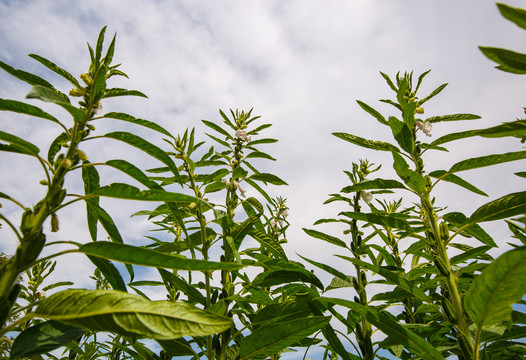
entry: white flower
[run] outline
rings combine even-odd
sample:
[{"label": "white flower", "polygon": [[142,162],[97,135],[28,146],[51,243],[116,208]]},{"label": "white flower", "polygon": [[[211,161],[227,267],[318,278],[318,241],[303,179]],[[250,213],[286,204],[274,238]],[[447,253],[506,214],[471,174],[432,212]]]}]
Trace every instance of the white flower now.
[{"label": "white flower", "polygon": [[373,197],[371,193],[362,190],[361,192],[360,190],[360,194],[363,200],[368,204],[373,200]]},{"label": "white flower", "polygon": [[237,181],[234,181],[233,183],[236,188],[237,186],[237,188],[240,192],[241,197],[245,198],[246,197],[245,195],[245,191],[240,185]]},{"label": "white flower", "polygon": [[284,210],[281,214],[283,218],[286,218],[288,215],[288,210]]},{"label": "white flower", "polygon": [[431,136],[432,124],[429,122],[416,121],[415,124],[416,125],[418,129],[422,130],[427,136]]},{"label": "white flower", "polygon": [[244,130],[237,130],[236,133],[236,137],[248,143],[249,141],[250,143],[251,139],[248,135],[247,137],[247,132]]}]

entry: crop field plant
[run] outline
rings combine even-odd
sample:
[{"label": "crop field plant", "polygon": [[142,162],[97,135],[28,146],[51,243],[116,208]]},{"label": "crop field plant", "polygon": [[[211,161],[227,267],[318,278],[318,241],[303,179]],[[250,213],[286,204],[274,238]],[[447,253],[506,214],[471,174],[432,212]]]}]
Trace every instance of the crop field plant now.
[{"label": "crop field plant", "polygon": [[[22,216],[16,220],[0,211],[2,231],[12,231],[19,245],[0,259],[0,357],[8,359],[170,359],[175,358],[220,360],[279,359],[290,350],[301,351],[306,359],[313,348],[322,348],[323,359],[517,359],[526,357],[526,301],[526,191],[516,192],[486,202],[471,214],[446,210],[447,198],[436,199],[434,189],[439,182],[449,182],[478,197],[488,194],[460,176],[462,172],[525,159],[526,150],[499,154],[485,154],[460,161],[444,170],[424,161],[424,153],[446,154],[451,142],[469,142],[472,137],[505,138],[520,144],[526,142],[526,120],[509,121],[487,128],[452,132],[436,138],[430,137],[435,123],[478,120],[479,116],[468,113],[424,116],[426,104],[446,88],[447,83],[424,95],[420,88],[428,73],[401,72],[394,75],[380,73],[394,97],[380,100],[393,106],[391,114],[383,114],[362,100],[356,101],[372,120],[381,123],[392,136],[390,141],[376,141],[366,134],[334,133],[335,138],[348,142],[350,155],[357,147],[362,157],[372,150],[385,153],[385,163],[377,164],[356,158],[346,173],[349,185],[330,196],[326,203],[338,202],[347,208],[331,218],[321,219],[303,232],[310,240],[327,242],[340,251],[330,263],[302,256],[302,262],[290,260],[286,250],[289,208],[284,197],[270,197],[268,187],[287,185],[279,176],[257,170],[256,163],[276,160],[265,151],[279,140],[264,136],[268,125],[251,109],[220,111],[216,120],[203,120],[205,135],[189,128],[175,135],[154,122],[120,112],[103,113],[103,104],[109,97],[145,96],[141,91],[110,87],[114,77],[127,77],[113,61],[116,36],[107,44],[103,27],[94,46],[88,45],[90,65],[78,78],[48,59],[32,54],[33,59],[72,85],[63,92],[41,77],[0,61],[0,69],[28,84],[28,97],[61,107],[71,117],[64,120],[30,103],[13,99],[0,99],[0,110],[32,116],[34,122],[53,122],[57,131],[44,150],[16,134],[0,131],[1,156],[29,156],[40,166],[44,196],[30,206],[1,191],[0,203],[20,209]],[[147,219],[156,231],[144,247],[127,243],[110,213],[102,207],[101,198],[154,203],[155,207],[135,213],[133,219]],[[72,281],[42,285],[65,253],[82,253],[94,264],[96,289],[74,289]],[[144,153],[160,166],[142,169],[136,164],[119,158],[91,163],[81,148],[93,139],[103,143],[119,141]],[[60,210],[79,201],[85,204],[86,222],[92,242],[48,241],[46,231],[60,232]],[[496,63],[499,70],[526,75],[526,55],[500,48],[480,47],[483,54]],[[526,30],[526,11],[498,3],[499,10],[506,19]],[[494,240],[480,225],[489,222],[506,222],[510,238]],[[103,185],[102,167],[125,175],[130,181]],[[103,135],[93,125],[106,121],[127,125]],[[165,291],[166,301],[150,300],[144,289],[152,286]],[[158,274],[150,280],[134,280],[136,270],[145,266]],[[344,226],[343,235],[315,229],[319,224]],[[155,143],[138,130],[146,128],[162,137],[165,142]],[[59,244],[69,248],[43,257],[43,249]],[[392,169],[392,178],[374,177],[380,167]],[[83,183],[82,193],[68,187],[70,178]],[[505,246],[507,250],[494,259],[487,251]],[[332,280],[324,285],[318,274],[329,274]],[[371,286],[380,284],[389,290],[371,292]],[[520,170],[509,176],[526,178],[526,172]],[[247,186],[257,195],[247,196]]]}]

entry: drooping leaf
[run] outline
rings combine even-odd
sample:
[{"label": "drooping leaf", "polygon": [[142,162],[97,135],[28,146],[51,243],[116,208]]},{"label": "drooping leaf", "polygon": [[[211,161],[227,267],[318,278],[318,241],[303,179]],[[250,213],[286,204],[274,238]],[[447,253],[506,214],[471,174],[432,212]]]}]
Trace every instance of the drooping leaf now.
[{"label": "drooping leaf", "polygon": [[111,331],[125,336],[142,337],[164,340],[168,340],[186,336],[197,336],[208,335],[224,331],[231,327],[231,319],[198,309],[186,303],[177,303],[169,301],[149,301],[139,296],[118,291],[96,290],[67,290],[52,295],[44,299],[35,310],[34,316],[55,320],[74,326],[85,328],[95,331]]},{"label": "drooping leaf", "polygon": [[0,151],[6,151],[19,153],[28,155],[32,155],[34,156],[39,154],[39,148],[31,143],[16,136],[2,131],[0,131],[0,141],[4,141],[10,144],[9,145],[1,144],[0,142]]},{"label": "drooping leaf", "polygon": [[153,181],[150,180],[148,176],[144,174],[141,170],[134,165],[124,160],[110,160],[105,163],[125,173],[150,189],[159,190],[164,191],[162,187]]},{"label": "drooping leaf", "polygon": [[319,301],[344,306],[356,312],[365,317],[368,321],[390,337],[391,338],[404,346],[413,353],[423,359],[434,360],[445,359],[436,348],[424,339],[395,321],[390,317],[372,308],[351,301],[334,298],[320,298]]},{"label": "drooping leaf", "polygon": [[5,63],[0,60],[0,68],[2,69],[11,75],[31,85],[40,85],[52,88],[54,87],[50,83],[36,75],[27,72],[22,70],[16,69]]},{"label": "drooping leaf", "polygon": [[519,8],[512,7],[508,5],[500,3],[496,3],[498,8],[503,17],[513,22],[518,26],[526,30],[526,10]]},{"label": "drooping leaf", "polygon": [[493,138],[510,136],[521,137],[526,136],[526,120],[517,120],[512,122],[505,122],[499,125],[485,129],[477,130],[474,131],[475,135],[489,138]]},{"label": "drooping leaf", "polygon": [[524,280],[526,277],[526,246],[504,253],[486,267],[475,279],[472,283],[464,299],[464,308],[472,320],[480,327],[504,322],[510,318],[512,310],[512,304],[519,302],[526,292],[524,285]]},{"label": "drooping leaf", "polygon": [[481,227],[477,223],[472,221],[463,214],[459,212],[452,212],[443,215],[443,218],[458,228],[462,228],[466,233],[474,237],[483,243],[489,246],[493,247],[497,247],[497,245],[489,234]]},{"label": "drooping leaf", "polygon": [[24,330],[18,335],[13,343],[10,354],[10,359],[27,358],[47,353],[59,348],[74,340],[86,332],[79,328],[51,320],[39,323]]},{"label": "drooping leaf", "polygon": [[348,186],[342,189],[341,192],[346,193],[365,190],[388,189],[407,189],[405,185],[396,180],[384,179],[375,179],[371,180],[368,180]]},{"label": "drooping leaf", "polygon": [[389,125],[388,121],[383,116],[383,115],[373,108],[365,103],[361,101],[357,100],[357,102],[361,108],[378,120],[381,123],[385,125]]},{"label": "drooping leaf", "polygon": [[79,88],[81,87],[77,80],[68,72],[65,70],[57,66],[57,65],[50,61],[38,55],[34,54],[29,54],[29,58],[30,57],[36,60],[45,66],[52,71],[61,76],[67,80],[76,87]]},{"label": "drooping leaf", "polygon": [[384,151],[394,151],[399,152],[399,149],[393,145],[385,142],[369,140],[353,135],[345,133],[333,133],[333,135],[339,138],[357,145],[363,147],[375,150]]},{"label": "drooping leaf", "polygon": [[109,185],[98,188],[91,194],[101,196],[132,200],[151,201],[162,201],[169,202],[188,203],[199,202],[206,207],[210,206],[207,203],[193,196],[189,195],[157,190],[142,190],[130,185],[122,183],[114,183]]},{"label": "drooping leaf", "polygon": [[453,183],[473,192],[484,196],[488,196],[487,194],[470,183],[457,176],[458,175],[451,174],[444,170],[437,170],[430,173],[429,172],[429,176],[436,178],[441,178],[441,180]]},{"label": "drooping leaf", "polygon": [[526,73],[526,54],[518,53],[514,51],[509,50],[500,48],[479,46],[479,48],[483,54],[491,60],[495,62],[501,66],[496,67],[503,71],[519,74],[523,74]]},{"label": "drooping leaf", "polygon": [[60,106],[70,113],[73,118],[75,122],[81,122],[87,117],[85,110],[76,107],[70,104],[68,97],[54,89],[52,89],[39,85],[34,85],[31,89],[26,96],[26,98],[33,98],[41,100],[47,102],[51,102],[56,104]]},{"label": "drooping leaf", "polygon": [[273,323],[259,328],[241,340],[240,360],[262,358],[278,353],[324,327],[329,323],[330,317],[310,317],[283,322]]},{"label": "drooping leaf", "polygon": [[[349,283],[349,276],[330,266],[310,259],[304,257],[300,255],[299,255],[301,258],[313,265],[327,272],[332,275],[337,279],[343,282],[348,283]],[[331,286],[333,286],[334,278],[332,283],[331,281]]]},{"label": "drooping leaf", "polygon": [[186,270],[211,271],[216,270],[237,270],[243,267],[242,265],[224,262],[220,263],[202,260],[188,259],[182,256],[169,255],[158,251],[148,249],[125,244],[101,241],[84,244],[80,246],[79,251],[87,255],[96,256],[129,264],[134,264],[136,265]]},{"label": "drooping leaf", "polygon": [[513,152],[501,154],[490,155],[474,158],[464,160],[457,163],[452,166],[448,172],[452,173],[462,171],[483,167],[489,166],[512,161],[524,159],[526,158],[526,151],[519,151],[517,152]]},{"label": "drooping leaf", "polygon": [[340,239],[316,230],[309,229],[303,228],[303,230],[306,234],[310,236],[327,242],[340,247],[347,248],[347,244],[342,240],[340,240]]},{"label": "drooping leaf", "polygon": [[111,261],[96,256],[92,256],[88,255],[88,257],[93,264],[100,270],[104,277],[112,287],[115,290],[119,290],[124,292],[128,292],[127,291],[126,285],[120,273],[116,267],[115,267]]},{"label": "drooping leaf", "polygon": [[264,272],[257,275],[253,280],[252,284],[259,287],[268,287],[300,281],[312,284],[321,289],[323,289],[323,285],[320,281],[314,274],[307,270],[292,266],[288,269],[268,270]]},{"label": "drooping leaf", "polygon": [[124,113],[116,112],[111,112],[104,115],[105,118],[108,118],[120,120],[143,126],[148,128],[159,132],[172,138],[174,136],[168,131],[159,125],[153,122],[147,120],[136,118],[130,115]]},{"label": "drooping leaf", "polygon": [[61,125],[61,123],[53,116],[45,112],[39,108],[35,106],[21,102],[13,100],[0,99],[0,110],[16,112],[19,113],[29,115],[46,119]]}]

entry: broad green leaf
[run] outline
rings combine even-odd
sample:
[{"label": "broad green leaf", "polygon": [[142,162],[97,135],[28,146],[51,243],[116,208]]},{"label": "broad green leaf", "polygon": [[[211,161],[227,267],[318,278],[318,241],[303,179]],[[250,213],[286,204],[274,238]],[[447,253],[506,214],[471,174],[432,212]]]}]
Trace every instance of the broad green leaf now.
[{"label": "broad green leaf", "polygon": [[334,136],[362,147],[369,148],[374,150],[387,151],[394,151],[399,152],[399,149],[393,145],[389,144],[389,143],[377,141],[369,140],[353,135],[345,133],[333,133]]},{"label": "broad green leaf", "polygon": [[159,271],[163,281],[173,286],[174,288],[179,290],[186,294],[189,299],[204,306],[206,304],[206,300],[204,296],[199,292],[197,288],[189,284],[182,278],[164,269],[160,268],[159,267]]},{"label": "broad green leaf", "polygon": [[475,135],[490,138],[503,137],[508,136],[521,137],[526,136],[526,120],[517,120],[512,122],[505,122],[500,125],[493,127],[488,128],[474,131]]},{"label": "broad green leaf", "polygon": [[396,180],[382,179],[374,179],[372,180],[366,180],[360,183],[353,184],[342,189],[341,192],[346,193],[365,190],[386,189],[407,189],[405,185]]},{"label": "broad green leaf", "polygon": [[518,26],[526,30],[526,10],[519,8],[512,7],[508,5],[500,3],[496,3],[498,8],[503,17],[513,22]]},{"label": "broad green leaf", "polygon": [[188,304],[168,301],[149,301],[139,296],[118,291],[96,290],[67,290],[52,295],[41,302],[36,309],[33,316],[55,320],[73,326],[85,328],[94,331],[110,331],[126,336],[141,337],[164,340],[168,340],[188,336],[202,336],[221,332],[230,328],[232,319],[198,309]]},{"label": "broad green leaf", "polygon": [[136,118],[130,115],[124,113],[116,112],[111,112],[104,115],[105,118],[110,118],[124,121],[132,123],[149,128],[150,129],[157,131],[172,138],[174,136],[168,131],[159,125],[153,122],[147,120]]},{"label": "broad green leaf", "polygon": [[141,97],[148,98],[145,94],[139,91],[135,90],[131,90],[119,88],[110,88],[112,89],[107,89],[104,93],[103,98],[117,97],[120,96],[137,96]]},{"label": "broad green leaf", "polygon": [[158,147],[138,136],[127,132],[112,132],[103,136],[110,138],[122,141],[140,149],[162,162],[170,168],[175,176],[181,181],[179,178],[179,173],[177,167],[167,153]]},{"label": "broad green leaf", "polygon": [[330,317],[310,317],[284,322],[275,323],[265,326],[260,327],[241,340],[240,349],[240,360],[260,358],[276,354],[326,326],[329,323]]},{"label": "broad green leaf", "polygon": [[250,158],[262,158],[270,160],[275,161],[276,159],[269,155],[265,153],[257,151],[253,151],[245,156],[245,159]]},{"label": "broad green leaf", "polygon": [[32,105],[17,101],[13,100],[0,99],[0,110],[16,112],[19,113],[29,115],[46,119],[54,122],[61,125],[61,124],[56,118],[37,107]]},{"label": "broad green leaf", "polygon": [[399,120],[393,116],[389,116],[389,125],[392,131],[394,137],[398,143],[401,148],[409,153],[413,153],[415,144],[414,143],[413,133],[406,123]]},{"label": "broad green leaf", "polygon": [[385,125],[389,125],[388,121],[383,116],[383,115],[373,108],[365,103],[361,101],[357,100],[357,102],[361,108],[378,120],[381,123]]},{"label": "broad green leaf", "polygon": [[230,140],[234,140],[234,139],[227,131],[223,129],[218,125],[212,122],[206,120],[202,120],[202,121],[205,125],[223,135],[228,139]]},{"label": "broad green leaf", "polygon": [[303,228],[303,230],[306,234],[310,236],[327,242],[332,244],[343,248],[347,248],[347,244],[343,241],[338,238],[332,236],[316,230],[309,229]]},{"label": "broad green leaf", "polygon": [[526,151],[519,151],[517,152],[512,152],[508,153],[491,155],[475,158],[464,160],[453,165],[448,172],[450,173],[468,170],[498,164],[517,160],[526,159]]},{"label": "broad green leaf", "polygon": [[425,188],[425,179],[421,174],[414,171],[409,168],[409,166],[402,156],[399,153],[392,151],[394,162],[393,166],[398,176],[404,181],[407,186],[416,192],[420,194],[424,192]]},{"label": "broad green leaf", "polygon": [[93,264],[100,270],[104,277],[112,287],[115,290],[124,291],[122,292],[127,292],[126,285],[120,273],[117,268],[113,264],[113,263],[108,260],[99,257],[93,256],[87,256]]},{"label": "broad green leaf", "polygon": [[285,259],[286,260],[287,258],[286,254],[280,244],[263,232],[255,229],[250,232],[250,236],[267,248],[269,252],[277,258]]},{"label": "broad green leaf", "polygon": [[26,72],[22,70],[16,69],[5,63],[0,60],[0,68],[2,69],[11,75],[31,85],[40,85],[52,88],[54,87],[50,83],[36,75]]},{"label": "broad green leaf", "polygon": [[0,150],[5,151],[15,152],[23,154],[31,155],[35,156],[38,155],[39,151],[38,147],[14,135],[0,131],[0,141],[4,141],[10,144],[9,145],[1,144],[0,142]]},{"label": "broad green leaf", "polygon": [[211,174],[205,177],[206,178],[202,181],[206,184],[210,183],[214,181],[219,181],[230,173],[228,169],[227,169],[222,168],[217,170]]},{"label": "broad green leaf", "polygon": [[102,241],[83,244],[78,251],[87,255],[96,256],[129,264],[184,270],[210,271],[217,270],[237,270],[243,267],[242,265],[224,262],[220,263],[202,260],[188,259],[182,256],[170,255],[153,250],[148,249],[125,244]]},{"label": "broad green leaf", "polygon": [[81,87],[77,80],[68,72],[65,70],[57,66],[57,65],[50,61],[38,55],[34,54],[29,54],[29,58],[30,57],[36,60],[45,66],[52,71],[61,76],[67,80],[76,87],[79,88]]},{"label": "broad green leaf", "polygon": [[363,221],[381,225],[385,227],[400,229],[408,231],[411,231],[411,225],[406,221],[397,217],[386,215],[368,213],[354,212],[342,212],[338,215],[346,216],[352,219],[361,220]]},{"label": "broad green leaf", "polygon": [[489,246],[479,246],[481,247],[473,248],[458,255],[451,257],[450,261],[451,265],[454,265],[462,263],[473,259],[477,259],[480,255],[486,255],[486,253],[492,248]]},{"label": "broad green leaf", "polygon": [[459,177],[457,175],[451,174],[444,170],[437,170],[430,173],[429,172],[429,176],[436,178],[440,178],[441,180],[453,183],[473,192],[484,196],[488,196],[487,194],[473,185]]},{"label": "broad green leaf", "polygon": [[65,345],[83,335],[85,331],[76,327],[64,324],[52,320],[46,321],[30,327],[21,332],[16,338],[12,346],[9,359],[25,358],[48,353]]},{"label": "broad green leaf", "polygon": [[452,212],[443,215],[443,218],[447,220],[447,222],[457,227],[457,228],[461,228],[468,234],[474,237],[483,243],[489,246],[493,247],[497,247],[497,245],[492,238],[484,229],[474,222],[473,222],[463,214],[459,212]]},{"label": "broad green leaf", "polygon": [[253,324],[262,325],[260,324],[267,325],[270,323],[274,323],[293,320],[294,319],[307,317],[312,314],[309,304],[310,300],[309,298],[299,298],[297,299],[293,299],[279,303],[276,303],[259,309],[253,318],[251,319]]},{"label": "broad green leaf", "polygon": [[424,98],[418,101],[417,104],[419,106],[423,105],[426,102],[432,98],[440,93],[448,84],[446,83],[441,85],[440,86],[431,92],[431,94]]},{"label": "broad green leaf", "polygon": [[54,163],[56,154],[60,151],[63,145],[67,144],[70,140],[70,136],[65,132],[63,132],[53,140],[48,149],[48,160],[50,163]]},{"label": "broad green leaf", "polygon": [[447,121],[456,121],[469,120],[473,120],[480,119],[481,117],[477,115],[471,114],[452,114],[450,115],[446,115],[431,117],[424,120],[427,122],[434,123],[438,122]]},{"label": "broad green leaf", "polygon": [[[161,346],[166,353],[169,358],[176,356],[181,356],[194,355],[195,353],[190,344],[185,338],[179,338],[181,339],[167,340],[159,340],[157,341]],[[196,357],[197,359],[197,354]]]},{"label": "broad green leaf", "polygon": [[241,178],[243,179],[247,177],[248,173],[249,172],[240,166],[238,166],[233,170],[232,174],[232,178],[236,179]]},{"label": "broad green leaf", "polygon": [[208,194],[209,193],[211,193],[219,191],[227,188],[227,187],[226,183],[220,181],[216,181],[209,184],[205,187],[204,192]]},{"label": "broad green leaf", "polygon": [[379,329],[384,333],[394,340],[403,345],[414,354],[423,359],[436,360],[445,359],[436,348],[424,339],[395,321],[390,317],[374,309],[351,301],[334,298],[319,298],[318,301],[344,306],[358,313]]},{"label": "broad green leaf", "polygon": [[464,299],[464,307],[469,316],[477,325],[480,328],[484,326],[495,324],[507,321],[510,317],[512,312],[512,304],[519,302],[526,292],[524,285],[524,279],[526,279],[526,246],[521,248],[509,251],[500,256],[486,267],[473,281]]},{"label": "broad green leaf", "polygon": [[526,213],[526,192],[519,192],[506,195],[500,198],[481,206],[471,215],[470,220],[472,222],[479,222],[492,221],[506,218],[517,215]]},{"label": "broad green leaf", "polygon": [[496,67],[503,71],[515,73],[522,74],[526,73],[526,54],[518,53],[510,50],[498,48],[491,47],[487,47],[479,46],[479,48],[483,54],[491,60],[497,63],[502,66]]},{"label": "broad green leaf", "polygon": [[[82,178],[84,185],[84,190],[85,194],[90,194],[96,189],[100,187],[100,178],[98,172],[94,166],[90,166],[89,161],[85,160],[82,167]],[[97,227],[98,217],[90,207],[87,203],[87,222],[88,228],[92,241],[97,241]],[[88,200],[95,206],[99,205],[99,197]]]},{"label": "broad green leaf", "polygon": [[249,177],[250,180],[254,180],[261,181],[267,183],[269,183],[275,185],[288,185],[287,183],[278,177],[272,174],[264,173],[257,173],[259,174],[254,174]]}]

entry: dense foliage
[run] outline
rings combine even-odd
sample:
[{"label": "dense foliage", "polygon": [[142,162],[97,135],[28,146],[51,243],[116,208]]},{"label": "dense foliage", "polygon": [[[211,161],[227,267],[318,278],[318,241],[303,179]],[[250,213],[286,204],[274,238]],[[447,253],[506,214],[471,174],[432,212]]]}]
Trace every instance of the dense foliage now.
[{"label": "dense foliage", "polygon": [[[453,114],[424,117],[424,104],[444,90],[446,83],[423,97],[418,91],[428,71],[417,77],[412,73],[396,74],[395,79],[381,73],[395,97],[380,100],[393,106],[394,114],[383,114],[361,100],[358,105],[386,128],[393,140],[384,142],[339,131],[335,136],[362,148],[385,152],[391,160],[379,165],[358,159],[346,173],[350,184],[331,196],[325,203],[342,202],[348,209],[329,219],[321,219],[315,223],[344,226],[343,235],[305,228],[305,235],[327,243],[341,251],[329,265],[306,257],[303,263],[290,260],[285,251],[288,209],[285,198],[269,196],[268,185],[287,185],[278,175],[257,171],[259,160],[276,160],[263,149],[278,140],[263,136],[268,126],[250,111],[220,111],[219,121],[202,120],[209,132],[203,141],[193,128],[175,135],[153,122],[118,112],[102,113],[104,100],[115,96],[146,96],[139,91],[108,87],[113,76],[127,76],[112,64],[115,36],[103,56],[105,28],[101,29],[95,48],[88,45],[91,65],[80,81],[58,65],[35,54],[30,56],[74,86],[66,95],[41,77],[0,62],[1,69],[32,86],[26,97],[56,104],[72,116],[68,123],[33,105],[16,100],[0,99],[0,110],[15,112],[53,122],[60,129],[43,156],[38,147],[14,134],[0,131],[0,151],[32,156],[42,168],[46,193],[34,206],[28,206],[0,191],[0,198],[24,211],[19,224],[0,213],[0,221],[18,237],[18,247],[0,259],[0,290],[1,354],[4,358],[59,359],[169,359],[180,356],[193,359],[279,359],[284,352],[302,349],[307,355],[312,346],[324,346],[324,358],[337,359],[439,359],[451,357],[462,359],[515,359],[525,357],[526,315],[516,304],[524,304],[526,269],[526,192],[516,192],[487,202],[471,214],[445,211],[448,199],[435,199],[434,188],[443,180],[481,197],[489,195],[457,174],[461,172],[526,159],[526,151],[484,155],[459,161],[448,169],[437,169],[423,161],[425,152],[447,153],[446,145],[473,137],[502,138],[525,142],[526,120],[511,121],[489,128],[450,133],[426,143],[436,122],[477,120],[475,114]],[[110,213],[101,206],[100,197],[156,203],[156,208],[134,214],[148,219],[156,231],[145,246],[131,245],[122,237]],[[86,204],[87,225],[92,243],[63,242],[71,249],[41,258],[42,249],[55,243],[46,241],[44,224],[50,222],[52,232],[59,231],[58,211],[81,200]],[[54,257],[69,252],[82,253],[94,264],[96,289],[73,289],[70,281],[41,286],[56,268]],[[116,140],[137,148],[163,165],[147,169],[118,158],[92,164],[80,147],[92,139],[109,142]],[[483,53],[498,64],[500,70],[521,74],[526,73],[526,55],[503,49],[480,47]],[[509,228],[511,249],[494,259],[487,251],[508,245],[501,239],[495,241],[479,224],[504,220]],[[125,121],[137,130],[97,134],[93,121]],[[131,182],[101,185],[100,167],[107,167],[126,175]],[[526,11],[498,4],[503,16],[526,30]],[[153,267],[159,275],[148,280],[133,280],[139,267]],[[146,294],[145,286],[165,290],[167,301],[151,301]],[[84,185],[84,194],[76,194],[66,186],[66,179],[77,177]],[[141,128],[149,128],[166,140],[160,145],[142,135]],[[392,179],[373,178],[380,166],[393,166]],[[326,285],[315,275],[319,270],[334,277]],[[246,197],[246,186],[258,192],[258,196]],[[526,177],[525,171],[513,176]]]}]

